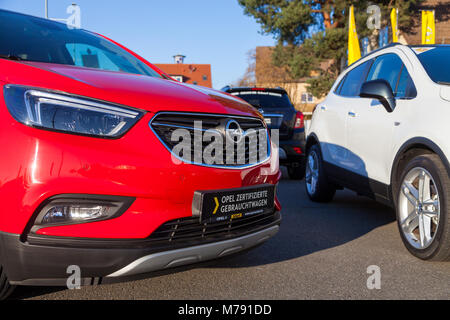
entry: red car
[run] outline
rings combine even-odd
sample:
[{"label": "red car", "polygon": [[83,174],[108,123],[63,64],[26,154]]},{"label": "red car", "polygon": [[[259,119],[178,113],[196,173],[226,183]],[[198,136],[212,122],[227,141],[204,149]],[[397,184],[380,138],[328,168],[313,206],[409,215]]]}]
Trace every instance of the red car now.
[{"label": "red car", "polygon": [[[220,257],[256,246],[276,234],[280,223],[280,206],[275,194],[275,187],[280,178],[276,143],[271,142],[262,117],[256,110],[241,100],[211,89],[178,83],[136,54],[103,36],[82,30],[70,29],[64,24],[0,9],[0,144],[2,151],[0,162],[0,196],[3,204],[0,214],[0,297],[6,297],[15,285],[65,285],[73,267],[79,268],[81,285],[105,283],[120,278]],[[191,154],[175,152],[179,136],[174,141],[174,133],[181,131],[194,139],[183,146],[206,152],[209,145],[197,136],[212,132],[225,140],[237,152],[227,161],[211,162]],[[256,149],[245,134],[253,129],[259,132]],[[245,160],[252,158],[251,150],[257,151],[256,161],[236,161],[240,155]],[[237,149],[239,141],[244,141],[243,153]]]}]

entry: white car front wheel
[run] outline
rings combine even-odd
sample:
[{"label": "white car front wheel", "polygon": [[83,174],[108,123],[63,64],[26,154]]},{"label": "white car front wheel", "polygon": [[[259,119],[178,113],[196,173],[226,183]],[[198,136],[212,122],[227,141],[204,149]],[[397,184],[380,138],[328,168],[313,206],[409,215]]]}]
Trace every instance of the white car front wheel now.
[{"label": "white car front wheel", "polygon": [[450,184],[447,170],[438,156],[434,154],[427,154],[418,156],[411,160],[403,170],[397,194],[397,217],[398,225],[404,244],[411,253],[422,259],[427,259],[443,261],[450,258],[450,223],[448,206],[447,204],[450,199]]}]

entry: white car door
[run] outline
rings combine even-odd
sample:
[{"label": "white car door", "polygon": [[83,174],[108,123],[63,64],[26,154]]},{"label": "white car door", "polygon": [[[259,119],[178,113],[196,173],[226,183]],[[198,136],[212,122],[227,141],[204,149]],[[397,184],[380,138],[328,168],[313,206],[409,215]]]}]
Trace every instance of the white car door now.
[{"label": "white car door", "polygon": [[325,101],[318,105],[319,121],[317,121],[317,130],[320,134],[319,138],[322,152],[323,160],[328,163],[340,166],[346,157],[346,151],[345,147],[346,143],[346,122],[347,120],[345,115],[346,107],[345,99],[332,93]]},{"label": "white car door", "polygon": [[371,65],[371,61],[367,61],[350,70],[345,76],[337,88],[323,103],[318,106],[322,118],[321,122],[323,127],[319,131],[321,134],[320,139],[324,161],[344,169],[348,169],[350,164],[348,160],[349,156],[348,143],[348,132],[347,128],[348,122],[348,112],[357,99],[361,85],[364,80]]},{"label": "white car door", "polygon": [[387,194],[387,187],[390,183],[390,160],[393,149],[393,140],[402,120],[407,118],[407,114],[411,109],[407,105],[416,95],[416,90],[407,68],[397,54],[389,53],[377,57],[372,66],[367,77],[367,81],[379,79],[383,79],[390,83],[396,98],[396,107],[393,112],[388,112],[378,100],[363,98],[357,99],[348,114],[348,136],[349,160],[352,171],[363,177],[367,177],[366,184],[374,189],[376,182],[382,182],[377,186],[386,190],[378,190],[380,195]]}]

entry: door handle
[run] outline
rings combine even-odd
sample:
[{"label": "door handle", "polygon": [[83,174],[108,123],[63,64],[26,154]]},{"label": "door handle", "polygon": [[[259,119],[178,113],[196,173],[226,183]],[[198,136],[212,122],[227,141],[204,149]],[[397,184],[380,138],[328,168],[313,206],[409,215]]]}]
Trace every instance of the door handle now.
[{"label": "door handle", "polygon": [[350,117],[356,117],[357,115],[355,112],[351,111],[349,111],[348,114]]}]

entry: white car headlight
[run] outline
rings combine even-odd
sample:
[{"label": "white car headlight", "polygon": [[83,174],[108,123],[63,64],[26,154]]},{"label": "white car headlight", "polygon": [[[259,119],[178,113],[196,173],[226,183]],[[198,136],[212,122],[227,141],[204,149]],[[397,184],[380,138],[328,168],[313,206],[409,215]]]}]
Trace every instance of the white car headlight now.
[{"label": "white car headlight", "polygon": [[21,86],[11,85],[6,85],[4,88],[4,96],[7,107],[14,118],[18,121],[29,126],[37,127],[83,135],[89,135],[110,138],[118,138],[128,131],[143,115],[144,111],[102,102],[87,98],[74,96]]}]

